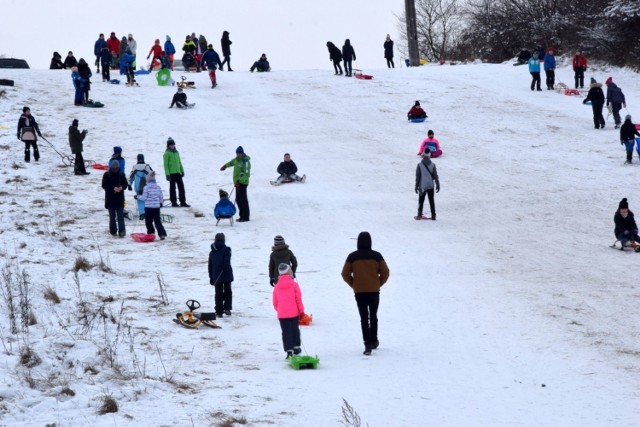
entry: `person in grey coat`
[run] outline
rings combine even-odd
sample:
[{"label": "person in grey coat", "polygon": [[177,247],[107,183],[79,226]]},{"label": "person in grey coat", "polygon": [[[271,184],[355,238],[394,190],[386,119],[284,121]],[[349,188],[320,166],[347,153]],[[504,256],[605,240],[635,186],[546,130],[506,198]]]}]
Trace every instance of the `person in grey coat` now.
[{"label": "person in grey coat", "polygon": [[69,128],[69,144],[72,152],[75,156],[74,171],[75,175],[87,175],[90,173],[86,171],[84,160],[82,154],[83,150],[83,141],[87,135],[87,131],[86,129],[80,132],[78,128],[78,120],[74,119],[71,126]]},{"label": "person in grey coat", "polygon": [[431,220],[436,220],[436,215],[434,197],[434,188],[436,193],[440,191],[440,185],[438,176],[436,166],[430,159],[431,154],[428,148],[422,153],[422,160],[417,166],[416,170],[415,189],[416,194],[419,194],[418,215],[414,218],[418,220],[423,219],[423,208],[425,196],[428,196],[431,214]]}]

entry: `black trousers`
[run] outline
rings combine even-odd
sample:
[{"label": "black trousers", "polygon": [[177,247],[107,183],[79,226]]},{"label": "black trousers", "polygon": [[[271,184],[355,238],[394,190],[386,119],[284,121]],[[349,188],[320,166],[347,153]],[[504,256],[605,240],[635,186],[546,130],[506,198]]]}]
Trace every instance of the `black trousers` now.
[{"label": "black trousers", "polygon": [[345,59],[343,60],[344,66],[344,71],[346,75],[350,76],[352,73],[352,61],[350,58],[349,60]]},{"label": "black trousers", "polygon": [[40,157],[38,148],[37,141],[23,141],[25,145],[25,154],[24,158],[25,162],[29,162],[30,160],[30,148],[33,147],[33,153],[35,161],[38,161]]},{"label": "black trousers", "polygon": [[176,189],[176,185],[179,192],[179,200],[181,204],[186,204],[186,199],[184,186],[181,174],[177,173],[170,175],[170,200],[173,205],[177,204]]},{"label": "black trousers", "polygon": [[548,89],[553,89],[555,82],[555,71],[553,70],[545,70],[546,80],[546,85]]},{"label": "black trousers", "polygon": [[388,68],[395,68],[393,59],[392,58],[388,58],[386,59]]},{"label": "black trousers", "polygon": [[362,334],[363,340],[365,344],[370,344],[378,340],[378,321],[377,314],[379,303],[379,292],[363,292],[359,293],[355,293],[355,297],[357,304],[360,317]]},{"label": "black trousers", "polygon": [[334,69],[336,74],[343,74],[343,71],[341,66],[340,61],[333,60]]},{"label": "black trousers", "polygon": [[423,208],[426,195],[428,198],[430,208],[431,216],[434,217],[436,213],[435,210],[434,189],[428,189],[423,192],[421,190],[419,193],[419,197],[418,216],[421,216],[423,213]]},{"label": "black trousers", "polygon": [[239,219],[246,220],[250,220],[250,209],[248,200],[247,191],[248,184],[240,184],[236,189],[236,202],[238,206],[239,214]]},{"label": "black trousers", "polygon": [[605,120],[603,116],[602,109],[603,111],[603,104],[601,103],[596,103],[592,102],[593,117],[594,125],[596,129],[600,127],[604,128],[605,124]]},{"label": "black trousers", "polygon": [[540,73],[539,71],[537,72],[530,72],[531,76],[532,76],[531,89],[532,90],[534,90],[534,85],[539,91],[541,88],[541,82]]},{"label": "black trousers", "polygon": [[85,174],[86,170],[84,161],[83,156],[81,152],[75,154],[74,172],[76,175],[81,174]]},{"label": "black trousers", "polygon": [[228,71],[231,71],[230,59],[230,55],[226,55],[225,54],[224,59],[221,63],[220,70],[222,71],[223,66],[227,63],[227,67]]},{"label": "black trousers", "polygon": [[167,236],[166,231],[162,223],[161,218],[160,208],[150,208],[145,206],[144,215],[145,213],[145,223],[147,231],[147,234],[155,234],[154,223],[157,230],[159,236]]},{"label": "black trousers", "polygon": [[280,319],[279,320],[281,328],[282,334],[283,347],[285,352],[294,350],[294,347],[300,347],[301,343],[300,335],[299,322],[299,318],[297,317],[290,318]]},{"label": "black trousers", "polygon": [[577,89],[578,87],[583,88],[584,86],[584,69],[582,67],[575,69],[574,79],[575,81],[575,88]]},{"label": "black trousers", "polygon": [[215,313],[220,314],[226,310],[232,310],[232,293],[231,282],[224,282],[222,283],[217,283],[215,286]]}]

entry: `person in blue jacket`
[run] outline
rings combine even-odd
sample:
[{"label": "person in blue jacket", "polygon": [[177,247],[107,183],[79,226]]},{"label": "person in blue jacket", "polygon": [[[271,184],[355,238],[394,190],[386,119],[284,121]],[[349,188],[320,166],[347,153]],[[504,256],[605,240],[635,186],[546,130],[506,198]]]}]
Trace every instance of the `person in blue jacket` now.
[{"label": "person in blue jacket", "polygon": [[74,105],[79,106],[83,105],[84,95],[84,79],[79,73],[77,67],[73,67],[71,76],[73,83],[75,91],[74,98]]},{"label": "person in blue jacket", "polygon": [[110,68],[112,57],[111,53],[106,45],[101,49],[100,56],[100,60],[102,67],[102,74],[103,82],[110,82]]},{"label": "person in blue jacket", "polygon": [[220,58],[218,54],[213,48],[212,44],[209,44],[207,49],[204,53],[201,60],[201,66],[204,70],[205,64],[207,69],[209,72],[209,76],[212,84],[212,88],[215,88],[217,85],[216,74],[216,70],[218,66],[222,70],[222,64]]},{"label": "person in blue jacket", "polygon": [[217,220],[227,218],[232,218],[236,213],[236,208],[234,204],[229,200],[229,196],[227,192],[221,189],[219,193],[220,200],[216,204],[214,211],[214,216]]},{"label": "person in blue jacket", "polygon": [[541,91],[540,68],[540,63],[538,55],[538,52],[534,52],[532,57],[528,61],[528,68],[532,78],[531,86],[530,87],[533,92],[534,89],[534,85],[537,89],[537,91]]},{"label": "person in blue jacket", "polygon": [[136,84],[134,74],[134,69],[135,55],[131,52],[132,51],[128,49],[122,56],[121,60],[124,65],[124,70],[126,75],[127,81],[127,86],[132,86]]},{"label": "person in blue jacket", "polygon": [[232,253],[231,248],[225,245],[225,237],[223,233],[217,233],[214,242],[211,246],[208,263],[208,271],[211,285],[215,287],[215,310],[217,317],[222,317],[223,315],[230,316],[232,308],[232,291],[231,284],[234,280],[231,262],[231,257]]},{"label": "person in blue jacket", "polygon": [[169,61],[169,67],[173,72],[174,68],[174,55],[176,51],[174,46],[169,35],[168,36],[167,34],[166,39],[164,46],[164,51],[168,57]]},{"label": "person in blue jacket", "polygon": [[553,90],[555,83],[555,74],[556,62],[553,50],[549,49],[544,57],[544,69],[546,77],[546,82],[547,90]]},{"label": "person in blue jacket", "polygon": [[96,57],[95,63],[96,69],[96,73],[100,73],[101,55],[102,49],[108,46],[105,40],[104,35],[103,33],[100,33],[99,38],[95,43],[94,46],[94,54]]},{"label": "person in blue jacket", "polygon": [[626,108],[626,100],[624,94],[620,88],[613,82],[612,77],[609,77],[605,82],[607,87],[606,100],[607,107],[610,113],[612,113],[614,118],[615,124],[615,129],[619,129],[621,125],[621,118],[619,113],[622,108]]}]

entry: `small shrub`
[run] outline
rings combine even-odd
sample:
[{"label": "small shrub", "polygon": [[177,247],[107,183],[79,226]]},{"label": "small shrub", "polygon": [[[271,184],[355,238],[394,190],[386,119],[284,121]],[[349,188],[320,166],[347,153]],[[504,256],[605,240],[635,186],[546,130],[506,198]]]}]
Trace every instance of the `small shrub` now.
[{"label": "small shrub", "polygon": [[29,313],[28,320],[28,325],[31,326],[36,325],[38,322],[36,317],[34,313],[30,311]]},{"label": "small shrub", "polygon": [[14,161],[11,167],[14,169],[20,169],[24,168],[24,166],[20,164],[19,164]]},{"label": "small shrub", "polygon": [[74,264],[73,271],[77,272],[81,270],[86,272],[90,270],[93,266],[92,265],[87,259],[80,255],[79,254],[76,259]]},{"label": "small shrub", "polygon": [[95,367],[91,366],[87,366],[84,368],[84,372],[89,374],[92,375],[97,375],[99,372]]},{"label": "small shrub", "polygon": [[62,220],[58,222],[58,226],[61,227],[65,227],[63,226],[74,224],[76,223],[75,219],[65,219],[67,220]]},{"label": "small shrub", "polygon": [[21,249],[24,249],[27,245],[27,243],[23,242],[19,245],[20,250]]},{"label": "small shrub", "polygon": [[30,347],[26,346],[21,351],[19,360],[20,364],[29,368],[32,368],[40,364],[42,361],[40,358]]},{"label": "small shrub", "polygon": [[118,405],[116,401],[113,397],[104,395],[101,399],[101,404],[98,410],[98,414],[101,415],[118,412]]},{"label": "small shrub", "polygon": [[61,391],[60,394],[70,396],[75,396],[76,392],[68,387],[64,387]]},{"label": "small shrub", "polygon": [[54,289],[50,287],[46,287],[44,293],[44,299],[50,301],[55,304],[59,304],[61,301],[58,295]]}]

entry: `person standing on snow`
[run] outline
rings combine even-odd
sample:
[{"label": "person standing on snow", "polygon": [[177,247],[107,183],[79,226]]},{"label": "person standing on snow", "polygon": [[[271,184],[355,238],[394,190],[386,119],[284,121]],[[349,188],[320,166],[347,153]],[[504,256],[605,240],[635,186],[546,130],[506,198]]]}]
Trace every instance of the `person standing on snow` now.
[{"label": "person standing on snow", "polygon": [[147,57],[147,61],[153,53],[153,57],[149,69],[152,70],[156,64],[160,65],[162,56],[162,48],[160,45],[160,39],[155,39],[154,44],[150,49]]},{"label": "person standing on snow", "polygon": [[78,126],[79,123],[77,119],[73,119],[71,127],[70,125],[68,135],[69,140],[69,144],[71,149],[72,154],[75,154],[74,173],[76,175],[87,175],[90,173],[86,171],[84,160],[82,154],[83,150],[83,141],[88,133],[86,129],[81,132],[79,131]]},{"label": "person standing on snow", "polygon": [[621,89],[612,81],[612,77],[610,77],[604,82],[607,86],[606,102],[609,112],[613,114],[615,123],[615,129],[620,128],[621,118],[619,113],[622,108],[626,108],[626,104],[625,97]]},{"label": "person standing on snow", "polygon": [[[163,156],[164,164],[164,169],[166,178],[170,183],[170,199],[172,207],[191,207],[187,204],[183,181],[184,173],[184,169],[178,152],[175,146],[175,142],[170,136],[167,141],[167,147]],[[176,195],[176,186],[178,187],[180,204],[178,206]]]},{"label": "person standing on snow", "polygon": [[124,219],[124,205],[125,201],[124,192],[127,188],[127,182],[126,178],[120,169],[120,163],[115,159],[110,161],[110,166],[108,171],[104,173],[102,181],[102,187],[105,192],[105,208],[109,213],[109,230],[112,236],[118,235],[121,238],[126,235],[126,229]]},{"label": "person standing on snow", "polygon": [[283,263],[278,266],[279,275],[279,279],[273,290],[272,301],[281,327],[283,346],[286,353],[286,358],[288,359],[301,353],[301,343],[299,325],[300,316],[304,314],[304,307],[300,288],[298,284],[292,277],[292,270],[288,264]]},{"label": "person standing on snow", "polygon": [[[640,137],[640,134],[637,129],[635,124],[633,123],[630,115],[626,115],[625,120],[620,129],[620,135],[621,145],[625,145],[627,155],[625,164],[632,164],[632,159],[633,151],[635,140],[635,136]],[[640,157],[640,146],[638,149],[638,154]]]},{"label": "person standing on snow", "polygon": [[389,277],[389,269],[382,255],[378,252],[372,250],[372,241],[371,236],[368,232],[364,231],[359,234],[357,241],[357,250],[349,254],[346,260],[341,273],[343,279],[354,291],[360,318],[363,341],[365,346],[364,355],[371,355],[372,350],[377,349],[379,345],[378,334],[378,324],[377,313],[379,305],[381,287],[386,283]]},{"label": "person standing on snow", "polygon": [[342,56],[341,50],[330,41],[329,40],[326,44],[330,55],[330,59],[333,63],[334,68],[335,72],[335,75],[342,75],[343,71],[341,66]]},{"label": "person standing on snow", "polygon": [[83,79],[82,83],[82,87],[84,96],[84,101],[85,103],[89,101],[89,93],[91,89],[91,83],[90,78],[92,77],[92,73],[88,63],[82,58],[78,61],[77,70],[82,79]]},{"label": "person standing on snow", "polygon": [[532,77],[532,81],[530,87],[533,92],[535,86],[537,91],[541,91],[540,66],[540,62],[537,51],[534,51],[533,55],[528,61],[528,69]]},{"label": "person standing on snow", "polygon": [[79,73],[77,67],[72,67],[72,71],[71,76],[75,92],[74,93],[74,105],[79,106],[83,105],[84,95],[84,87],[85,81]]},{"label": "person standing on snow", "polygon": [[139,220],[145,219],[145,205],[144,200],[140,197],[142,194],[148,180],[148,176],[153,170],[149,164],[146,164],[143,154],[137,154],[137,162],[132,169],[129,178],[129,189],[132,185],[135,192],[137,200]]},{"label": "person standing on snow", "polygon": [[216,70],[218,66],[222,69],[222,64],[219,56],[217,52],[213,48],[212,44],[209,44],[207,49],[202,56],[201,66],[204,70],[205,65],[207,70],[208,68],[209,75],[212,85],[211,87],[213,88],[217,87]]},{"label": "person standing on snow", "polygon": [[100,60],[102,67],[102,74],[103,82],[110,82],[110,69],[112,57],[107,46],[101,49]]},{"label": "person standing on snow", "polygon": [[352,61],[356,61],[356,56],[354,48],[351,44],[349,39],[346,39],[344,44],[342,48],[342,52],[344,67],[345,76],[350,77],[352,76]]},{"label": "person standing on snow", "polygon": [[440,186],[436,166],[430,159],[431,153],[428,146],[425,146],[425,149],[422,154],[422,161],[418,164],[416,169],[415,190],[416,194],[419,194],[419,198],[418,215],[414,218],[418,220],[422,219],[425,196],[428,196],[431,214],[431,220],[436,220],[436,216],[434,196],[434,187],[436,193],[440,191]]},{"label": "person standing on snow", "polygon": [[96,57],[95,63],[96,69],[96,73],[100,73],[101,55],[102,49],[108,46],[107,45],[107,44],[104,37],[105,37],[103,33],[99,33],[99,39],[95,42],[94,47],[94,54]]},{"label": "person standing on snow", "polygon": [[[224,31],[222,35],[221,42],[222,52],[224,59],[220,67],[220,70],[223,71],[224,64],[227,64],[227,70],[232,71],[230,63],[230,57],[231,55],[230,46],[232,42],[229,38],[229,31]],[[269,70],[264,70],[267,71]]]},{"label": "person standing on snow", "polygon": [[210,284],[215,287],[215,311],[217,317],[231,316],[232,304],[232,283],[234,279],[231,263],[232,249],[225,244],[225,235],[222,233],[217,233],[211,248],[208,261],[208,271]]},{"label": "person standing on snow", "polygon": [[635,221],[633,212],[629,210],[627,198],[623,198],[619,203],[619,207],[614,216],[614,225],[615,223],[614,233],[616,237],[621,243],[621,250],[624,250],[628,246],[637,247],[636,243],[640,242],[640,238],[638,235],[638,228]]},{"label": "person standing on snow", "polygon": [[389,34],[387,34],[385,41],[383,45],[384,49],[384,57],[386,60],[388,68],[395,68],[394,61],[393,62],[394,52],[394,43],[391,39]]},{"label": "person standing on snow", "polygon": [[576,52],[573,58],[573,64],[575,87],[576,89],[580,88],[584,88],[584,73],[587,68],[587,59],[585,55],[580,51],[576,51]]},{"label": "person standing on snow", "polygon": [[250,157],[244,153],[243,147],[239,146],[236,150],[236,157],[223,165],[219,170],[224,171],[227,167],[234,166],[233,176],[233,180],[236,191],[236,200],[239,211],[239,217],[238,222],[246,222],[250,221],[250,210],[247,193],[247,189],[249,184],[251,167]]},{"label": "person standing on snow", "polygon": [[120,55],[120,41],[117,37],[115,33],[116,32],[111,32],[109,39],[107,41],[107,45],[112,58],[116,57],[116,62]]},{"label": "person standing on snow", "polygon": [[605,120],[603,116],[602,111],[604,104],[605,100],[604,93],[602,90],[602,84],[597,82],[595,78],[591,78],[591,82],[589,91],[586,97],[583,101],[583,105],[590,101],[591,103],[593,114],[593,118],[595,129],[604,128],[605,126]]},{"label": "person standing on snow", "polygon": [[171,37],[168,35],[166,35],[166,40],[164,44],[164,51],[167,56],[169,60],[169,67],[173,72],[174,68],[174,56],[176,52],[175,47],[171,41]]},{"label": "person standing on snow", "polygon": [[297,260],[293,252],[289,248],[282,236],[278,235],[274,239],[274,246],[273,244],[269,260],[269,269],[270,285],[273,286],[277,283],[279,276],[278,268],[282,263],[289,265],[291,268],[293,277],[295,277],[295,273],[298,265]]},{"label": "person standing on snow", "polygon": [[142,201],[144,208],[143,214],[147,231],[147,234],[155,234],[154,224],[157,229],[160,240],[165,240],[167,233],[162,223],[160,211],[164,201],[162,189],[161,189],[156,180],[156,175],[154,171],[150,171],[147,176],[148,180],[142,191],[142,194],[138,196],[138,202]]},{"label": "person standing on snow", "polygon": [[553,50],[549,49],[547,53],[544,57],[544,69],[546,77],[546,82],[547,90],[553,90],[555,83],[555,74],[556,62]]},{"label": "person standing on snow", "polygon": [[24,158],[24,162],[30,162],[30,153],[32,147],[33,149],[33,153],[36,163],[40,158],[36,135],[42,137],[38,124],[32,115],[31,117],[30,108],[26,106],[22,109],[23,112],[19,119],[17,127],[17,138],[25,143]]}]

